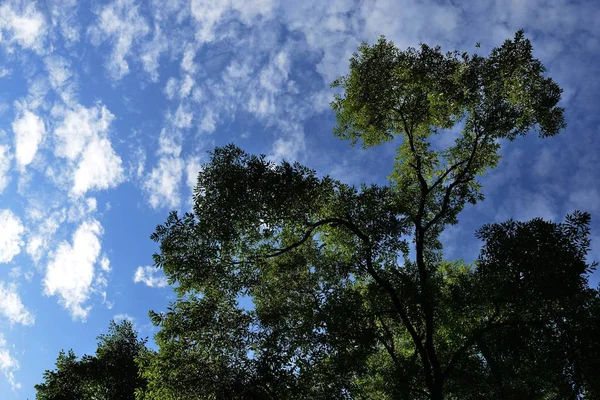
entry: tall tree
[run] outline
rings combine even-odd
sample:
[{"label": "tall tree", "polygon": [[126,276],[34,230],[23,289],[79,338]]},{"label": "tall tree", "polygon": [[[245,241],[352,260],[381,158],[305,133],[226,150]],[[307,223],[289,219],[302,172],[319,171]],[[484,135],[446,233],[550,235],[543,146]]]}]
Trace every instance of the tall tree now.
[{"label": "tall tree", "polygon": [[130,321],[123,321],[118,323],[111,321],[109,325],[108,333],[98,336],[98,347],[94,356],[86,355],[78,360],[72,349],[66,353],[61,350],[56,363],[56,369],[52,371],[48,370],[43,373],[44,382],[35,386],[37,391],[36,398],[40,400],[119,400],[134,399],[136,389],[143,389],[146,384],[145,380],[139,376],[138,365],[135,358],[144,356],[147,351],[145,344],[146,339],[139,339]]},{"label": "tall tree", "polygon": [[[586,275],[596,266],[585,261],[589,245],[589,214],[575,212],[559,224],[538,220],[487,225],[477,232],[484,243],[479,259],[472,265],[444,260],[439,237],[445,226],[456,223],[463,206],[483,200],[478,177],[498,164],[501,140],[512,140],[537,128],[541,137],[554,136],[564,126],[563,111],[558,105],[561,91],[532,55],[531,43],[520,33],[486,56],[450,53],[426,46],[402,51],[382,37],[374,46],[363,45],[350,61],[350,73],[333,84],[342,91],[332,104],[338,118],[337,135],[367,148],[398,137],[401,141],[389,186],[352,187],[293,163],[276,164],[232,146],[216,149],[200,173],[192,213],[170,215],[151,237],[161,245],[154,262],[176,286],[178,299],[165,314],[151,313],[152,321],[161,328],[156,338],[160,350],[139,360],[148,387],[137,396],[146,399],[446,399],[508,398],[557,399],[598,396],[597,347],[590,339],[598,332],[598,292],[587,287]],[[436,151],[431,141],[451,130],[461,130],[453,145]]]}]

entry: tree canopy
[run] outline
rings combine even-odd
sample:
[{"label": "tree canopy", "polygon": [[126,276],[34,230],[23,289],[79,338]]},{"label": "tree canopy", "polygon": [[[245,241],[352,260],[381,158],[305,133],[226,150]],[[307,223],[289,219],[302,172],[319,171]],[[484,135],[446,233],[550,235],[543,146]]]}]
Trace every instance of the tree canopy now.
[{"label": "tree canopy", "polygon": [[[600,397],[600,346],[592,339],[600,334],[598,290],[588,287],[587,276],[596,266],[588,261],[590,215],[576,210],[559,223],[539,219],[483,225],[475,234],[483,242],[479,257],[472,264],[444,258],[440,235],[448,224],[456,224],[463,207],[483,200],[479,177],[499,163],[501,143],[537,130],[541,138],[556,135],[565,126],[559,88],[533,56],[530,42],[520,32],[486,57],[455,52],[444,53],[437,47],[400,50],[383,37],[374,45],[363,44],[350,61],[350,72],[333,83],[340,91],[331,104],[339,121],[334,134],[366,149],[397,138],[400,144],[388,185],[350,186],[295,163],[270,161],[264,156],[251,155],[233,145],[215,149],[199,174],[191,213],[172,213],[150,238],[161,245],[153,261],[164,271],[178,296],[165,313],[150,312],[152,322],[160,328],[155,337],[158,349],[141,353],[136,357],[144,385],[137,388],[137,399],[575,399]],[[434,145],[437,136],[461,131],[453,145],[439,150]]]},{"label": "tree canopy", "polygon": [[125,321],[118,323],[111,321],[107,333],[98,336],[98,345],[95,355],[85,355],[79,359],[72,350],[60,352],[56,362],[56,370],[46,370],[43,375],[44,382],[35,386],[37,392],[36,399],[41,400],[130,400],[135,399],[135,390],[145,387],[146,383],[140,375],[136,359],[143,356],[147,351],[145,339],[140,339],[131,322]]}]

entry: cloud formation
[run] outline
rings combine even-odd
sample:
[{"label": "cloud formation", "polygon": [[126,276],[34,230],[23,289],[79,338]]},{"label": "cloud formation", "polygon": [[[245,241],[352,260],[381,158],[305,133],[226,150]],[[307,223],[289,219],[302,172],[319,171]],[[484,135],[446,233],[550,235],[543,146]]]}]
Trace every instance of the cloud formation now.
[{"label": "cloud formation", "polygon": [[175,132],[171,132],[166,129],[162,129],[159,139],[159,147],[156,153],[159,157],[157,165],[148,173],[142,185],[147,195],[147,200],[151,207],[155,209],[160,208],[177,208],[180,204],[180,189],[184,165],[180,156],[181,152],[181,136]]},{"label": "cloud formation", "polygon": [[[142,38],[148,34],[150,29],[146,19],[140,14],[138,5],[132,0],[115,0],[114,2],[107,5],[99,12],[97,23],[89,28],[89,30],[94,44],[98,45],[104,41],[111,41],[114,45],[107,67],[114,78],[119,79],[129,72],[129,65],[126,59],[130,52],[133,42]],[[151,72],[153,68],[152,56],[147,63]]]},{"label": "cloud formation", "polygon": [[26,308],[23,304],[19,295],[17,286],[14,284],[7,284],[1,281],[0,282],[0,315],[8,319],[11,326],[15,324],[29,325],[33,325],[35,321],[34,317]]},{"label": "cloud formation", "polygon": [[135,272],[134,277],[134,283],[143,283],[149,287],[158,288],[164,287],[168,285],[167,279],[162,273],[152,266],[139,266]]},{"label": "cloud formation", "polygon": [[45,294],[51,296],[57,294],[60,298],[60,302],[69,312],[74,319],[85,320],[92,306],[83,306],[90,296],[96,272],[96,265],[99,260],[101,247],[100,238],[103,232],[102,226],[97,220],[91,219],[79,225],[73,236],[70,243],[65,241],[60,243],[57,249],[51,254],[46,270],[46,274],[43,282]]},{"label": "cloud formation", "polygon": [[0,263],[8,263],[12,261],[14,257],[20,253],[23,242],[23,234],[25,229],[19,217],[14,214],[10,209],[0,209]]},{"label": "cloud formation", "polygon": [[16,371],[20,368],[18,360],[14,358],[9,349],[6,341],[3,335],[0,332],[0,370],[5,376],[11,387],[14,391],[21,388],[21,384],[17,382],[14,375]]},{"label": "cloud formation", "polygon": [[31,49],[37,52],[42,52],[43,48],[43,42],[45,35],[47,26],[43,14],[36,9],[33,3],[27,4],[23,7],[19,7],[14,5],[9,2],[5,2],[0,7],[0,34],[5,34],[6,36],[1,42],[7,45],[9,52],[13,52],[13,46],[15,43],[26,49]]},{"label": "cloud formation", "polygon": [[99,105],[89,108],[79,106],[73,109],[63,109],[58,112],[61,116],[62,120],[54,131],[55,141],[54,155],[68,160],[69,169],[68,173],[72,184],[70,192],[76,197],[83,196],[88,190],[102,190],[115,187],[124,180],[124,173],[121,159],[113,149],[108,136],[110,126],[115,116],[104,106]]},{"label": "cloud formation", "polygon": [[11,166],[12,156],[10,152],[10,147],[7,145],[0,145],[0,195],[8,185],[11,179],[10,178],[9,173]]},{"label": "cloud formation", "polygon": [[27,110],[17,119],[13,122],[12,127],[15,137],[15,155],[18,167],[22,170],[32,162],[45,135],[45,126],[40,117]]}]

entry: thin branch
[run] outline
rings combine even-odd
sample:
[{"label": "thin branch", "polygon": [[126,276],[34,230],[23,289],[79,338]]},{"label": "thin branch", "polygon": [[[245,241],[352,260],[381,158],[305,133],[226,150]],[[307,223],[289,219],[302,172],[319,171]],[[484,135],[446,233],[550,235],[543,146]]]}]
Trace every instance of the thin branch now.
[{"label": "thin branch", "polygon": [[264,258],[271,258],[279,256],[294,249],[299,247],[307,241],[312,235],[315,229],[321,226],[329,224],[340,224],[343,220],[336,218],[327,218],[312,224],[309,224],[309,230],[305,232],[302,238],[298,241],[284,248],[278,249],[273,253],[261,257]]},{"label": "thin branch", "polygon": [[504,387],[503,377],[499,367],[496,359],[492,355],[488,347],[482,339],[475,344],[480,349],[482,354],[490,368],[491,373],[498,387],[500,393],[500,398],[506,398]]},{"label": "thin branch", "polygon": [[471,178],[469,176],[465,181],[465,178],[471,168],[471,166],[475,157],[478,146],[478,141],[480,138],[478,131],[475,136],[475,140],[473,146],[470,156],[465,167],[458,175],[455,179],[448,187],[446,190],[443,201],[441,210],[435,215],[433,219],[428,222],[424,228],[424,231],[426,231],[440,220],[448,210],[451,195],[454,188],[460,184],[469,182]]},{"label": "thin branch", "polygon": [[535,324],[539,324],[541,321],[526,321],[519,320],[515,321],[490,322],[484,327],[480,329],[468,340],[460,347],[451,359],[443,373],[445,379],[463,355],[475,344],[482,339],[484,335],[493,330],[499,328],[504,327]]},{"label": "thin branch", "polygon": [[377,319],[378,319],[385,334],[389,338],[391,338],[391,342],[392,343],[388,344],[386,338],[382,336],[381,340],[388,353],[392,359],[397,368],[400,369],[401,365],[397,357],[395,352],[394,339],[393,335],[385,323],[380,315],[377,315]]},{"label": "thin branch", "polygon": [[420,184],[422,193],[427,192],[428,188],[427,183],[422,174],[422,168],[421,157],[417,152],[414,143],[413,130],[413,126],[409,127],[409,125],[401,109],[393,109],[399,116],[402,122],[404,130],[409,140],[409,145],[412,153],[416,161],[416,165],[410,164],[413,168],[417,174],[417,177]]},{"label": "thin branch", "polygon": [[335,224],[343,226],[348,229],[364,242],[367,248],[366,263],[367,271],[375,280],[378,285],[388,292],[392,300],[392,302],[400,318],[410,335],[423,363],[425,371],[425,375],[428,386],[431,388],[433,385],[430,366],[428,362],[427,353],[421,338],[415,329],[409,318],[404,306],[392,284],[386,279],[382,278],[377,272],[373,266],[372,261],[372,245],[368,236],[361,231],[357,226],[350,221],[335,217],[333,218],[327,218],[309,225],[309,229],[300,240],[290,245],[264,257],[271,258],[292,250],[300,246],[308,240],[317,227],[329,224]]},{"label": "thin branch", "polygon": [[467,162],[469,161],[467,160],[463,160],[459,162],[454,164],[450,167],[434,182],[432,186],[430,186],[428,194],[432,192],[439,185],[440,185],[449,174]]}]

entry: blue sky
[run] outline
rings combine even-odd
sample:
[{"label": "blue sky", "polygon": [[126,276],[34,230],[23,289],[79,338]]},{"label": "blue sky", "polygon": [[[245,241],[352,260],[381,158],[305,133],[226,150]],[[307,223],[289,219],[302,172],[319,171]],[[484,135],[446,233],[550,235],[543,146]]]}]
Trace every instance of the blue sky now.
[{"label": "blue sky", "polygon": [[[43,369],[51,368],[60,349],[73,348],[78,355],[95,351],[96,336],[106,330],[110,318],[131,319],[144,337],[154,333],[146,314],[149,309],[162,310],[175,297],[161,274],[151,267],[156,245],[148,239],[155,226],[164,221],[169,210],[190,210],[190,191],[207,150],[232,141],[248,151],[265,153],[273,159],[295,160],[349,183],[384,182],[393,163],[394,143],[365,152],[331,136],[335,121],[329,107],[331,81],[347,71],[349,57],[361,41],[374,41],[382,33],[402,48],[423,42],[471,52],[479,41],[484,54],[523,27],[550,74],[563,88],[568,128],[555,138],[540,140],[534,135],[505,145],[501,165],[482,180],[487,200],[462,212],[459,225],[448,228],[443,237],[448,258],[474,259],[479,246],[472,232],[482,224],[512,218],[524,220],[539,216],[557,221],[576,208],[593,213],[592,259],[600,260],[599,114],[600,8],[595,1],[531,0],[461,2],[426,0],[299,1],[253,0],[120,0],[88,3],[72,0],[0,1],[0,398],[34,399],[33,384],[40,382]],[[438,140],[452,140],[451,132]]]}]

